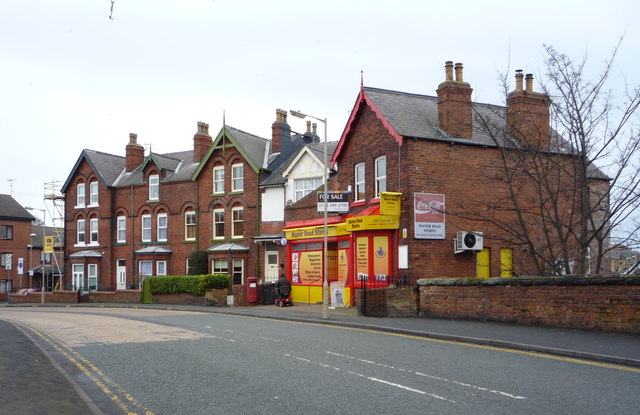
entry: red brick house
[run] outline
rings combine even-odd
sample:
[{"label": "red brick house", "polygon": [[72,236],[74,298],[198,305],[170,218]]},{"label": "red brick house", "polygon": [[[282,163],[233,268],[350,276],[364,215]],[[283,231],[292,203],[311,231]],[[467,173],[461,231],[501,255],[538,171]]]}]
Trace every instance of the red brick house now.
[{"label": "red brick house", "polygon": [[[32,259],[34,254],[28,248],[33,242],[31,237],[32,231],[32,222],[36,219],[10,195],[0,194],[0,299],[6,299],[6,294],[23,287],[27,287],[28,279],[27,270],[31,268],[29,260],[31,254]],[[23,263],[22,274],[18,267],[19,258],[22,258]],[[35,256],[39,260],[39,251]]]},{"label": "red brick house", "polygon": [[278,244],[282,237],[283,219],[262,223],[263,197],[271,188],[285,185],[273,178],[295,150],[305,145],[304,135],[290,132],[284,111],[277,110],[277,118],[272,127],[273,134],[270,140],[224,125],[214,140],[209,134],[209,125],[199,121],[191,150],[164,154],[150,153],[146,155],[135,134],[130,134],[124,157],[85,149],[81,154],[61,190],[65,197],[66,283],[76,291],[137,289],[144,278],[153,275],[184,275],[188,273],[188,259],[194,251],[205,251],[209,259],[209,273],[225,272],[230,274],[235,285],[243,285],[248,277],[263,278],[267,270],[265,251],[280,253],[280,258],[284,258],[284,249]]},{"label": "red brick house", "polygon": [[[490,214],[508,221],[516,212],[499,205],[508,195],[501,176],[500,151],[513,151],[516,155],[525,146],[538,148],[542,158],[555,161],[568,159],[569,151],[565,143],[549,126],[549,98],[532,90],[533,77],[528,75],[525,90],[520,71],[516,76],[516,90],[509,94],[507,107],[471,102],[471,85],[462,79],[462,64],[454,65],[447,61],[444,82],[440,83],[434,96],[362,87],[331,161],[336,172],[329,183],[331,191],[351,191],[349,213],[330,216],[328,245],[329,281],[343,281],[346,286],[404,281],[413,282],[420,278],[451,277],[503,277],[534,274],[525,246],[497,224],[486,219]],[[304,199],[286,209],[286,235],[292,239],[288,247],[290,266],[288,270],[294,281],[294,293],[304,297],[307,290],[302,278],[297,288],[294,275],[316,275],[321,263],[309,259],[322,253],[323,222],[313,200]],[[530,183],[523,179],[517,182],[525,213],[536,204],[536,195]],[[379,197],[386,192],[394,196],[401,194],[400,209],[397,214],[389,214],[386,200]],[[575,199],[568,197],[559,207],[566,219],[578,206]],[[556,186],[572,189],[572,179],[559,174]],[[590,179],[606,184],[606,176],[595,174]]]}]

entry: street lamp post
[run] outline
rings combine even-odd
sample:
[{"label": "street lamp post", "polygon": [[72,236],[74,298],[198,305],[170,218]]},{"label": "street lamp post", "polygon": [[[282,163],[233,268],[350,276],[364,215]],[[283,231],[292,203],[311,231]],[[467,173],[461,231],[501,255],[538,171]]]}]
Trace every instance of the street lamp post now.
[{"label": "street lamp post", "polygon": [[45,226],[46,213],[45,209],[41,209],[29,207],[25,207],[25,209],[30,210],[37,210],[43,212],[42,236],[42,244],[41,261],[41,265],[42,269],[41,270],[42,274],[41,279],[41,304],[45,304],[45,260],[44,249],[46,229]]},{"label": "street lamp post", "polygon": [[324,319],[328,319],[328,253],[327,249],[328,233],[328,217],[327,213],[328,199],[328,172],[327,149],[327,118],[322,119],[314,116],[302,113],[298,111],[290,110],[290,113],[294,116],[303,119],[309,117],[324,123],[323,167],[324,192],[323,225],[324,242],[323,247],[323,313],[322,315]]},{"label": "street lamp post", "polygon": [[[31,233],[30,236],[30,243],[28,244],[29,252],[29,259],[28,263],[29,275],[29,288],[31,288],[31,280],[33,264],[32,259],[33,239],[36,235],[35,233]],[[22,289],[22,276],[21,274],[20,281],[20,289]]]}]

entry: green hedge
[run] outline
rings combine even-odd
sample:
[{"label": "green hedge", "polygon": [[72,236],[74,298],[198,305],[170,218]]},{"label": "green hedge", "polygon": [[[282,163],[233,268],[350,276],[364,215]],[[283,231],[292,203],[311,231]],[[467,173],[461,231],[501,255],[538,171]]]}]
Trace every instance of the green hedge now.
[{"label": "green hedge", "polygon": [[143,303],[152,303],[152,294],[164,294],[187,293],[196,296],[203,296],[208,289],[228,289],[231,281],[230,276],[226,274],[209,274],[205,275],[169,276],[156,276],[145,279],[143,283]]}]

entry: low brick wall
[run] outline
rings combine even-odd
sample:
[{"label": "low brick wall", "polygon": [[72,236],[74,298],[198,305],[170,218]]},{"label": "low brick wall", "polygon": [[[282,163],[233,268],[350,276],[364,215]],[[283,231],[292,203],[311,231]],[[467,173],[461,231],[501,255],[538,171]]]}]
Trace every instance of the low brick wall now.
[{"label": "low brick wall", "polygon": [[[45,292],[45,303],[51,303],[74,304],[78,303],[78,295],[77,291],[57,291],[53,292]],[[41,303],[42,297],[42,292],[35,292],[33,293],[29,293],[25,295],[11,294],[9,296],[9,304],[18,304]]]},{"label": "low brick wall", "polygon": [[184,305],[188,305],[207,306],[207,301],[204,296],[194,296],[190,294],[184,293],[177,293],[175,294],[153,294],[153,304],[161,304]]},{"label": "low brick wall", "polygon": [[88,296],[88,303],[112,303],[133,304],[137,304],[141,303],[141,290],[118,290],[116,291],[95,291],[91,292]]},{"label": "low brick wall", "polygon": [[251,304],[247,302],[247,298],[246,294],[247,286],[245,285],[233,285],[234,306],[240,306],[242,307],[252,305],[257,305],[252,303]]},{"label": "low brick wall", "polygon": [[440,282],[419,279],[419,315],[426,317],[452,318],[497,321],[521,324],[590,329],[631,333],[640,333],[640,278],[566,277],[565,278],[491,279],[480,281],[446,281],[451,279],[444,279]]},{"label": "low brick wall", "polygon": [[360,315],[371,317],[416,317],[418,313],[418,299],[417,288],[413,287],[403,287],[401,288],[390,288],[356,289],[355,294],[355,305],[358,309]]}]

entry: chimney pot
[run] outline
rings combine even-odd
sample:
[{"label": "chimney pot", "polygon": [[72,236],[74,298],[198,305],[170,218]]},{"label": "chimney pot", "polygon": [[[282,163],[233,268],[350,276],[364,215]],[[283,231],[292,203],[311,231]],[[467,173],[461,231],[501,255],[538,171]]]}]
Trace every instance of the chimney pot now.
[{"label": "chimney pot", "polygon": [[456,82],[464,82],[463,79],[463,67],[462,63],[456,63],[455,66],[455,70]]},{"label": "chimney pot", "polygon": [[526,92],[533,92],[533,74],[529,74],[526,74],[525,78],[526,86]]},{"label": "chimney pot", "polygon": [[317,135],[317,123],[313,123],[312,126],[314,136],[315,135]]},{"label": "chimney pot", "polygon": [[311,132],[311,121],[309,120],[306,121],[307,132]]},{"label": "chimney pot", "polygon": [[523,78],[522,69],[517,69],[516,72],[515,79],[516,77],[516,91],[522,91],[523,89]]},{"label": "chimney pot", "polygon": [[132,144],[137,144],[137,134],[135,133],[130,133],[129,135],[130,139],[129,143]]},{"label": "chimney pot", "polygon": [[445,69],[446,81],[453,81],[453,61],[446,61],[445,64]]}]

